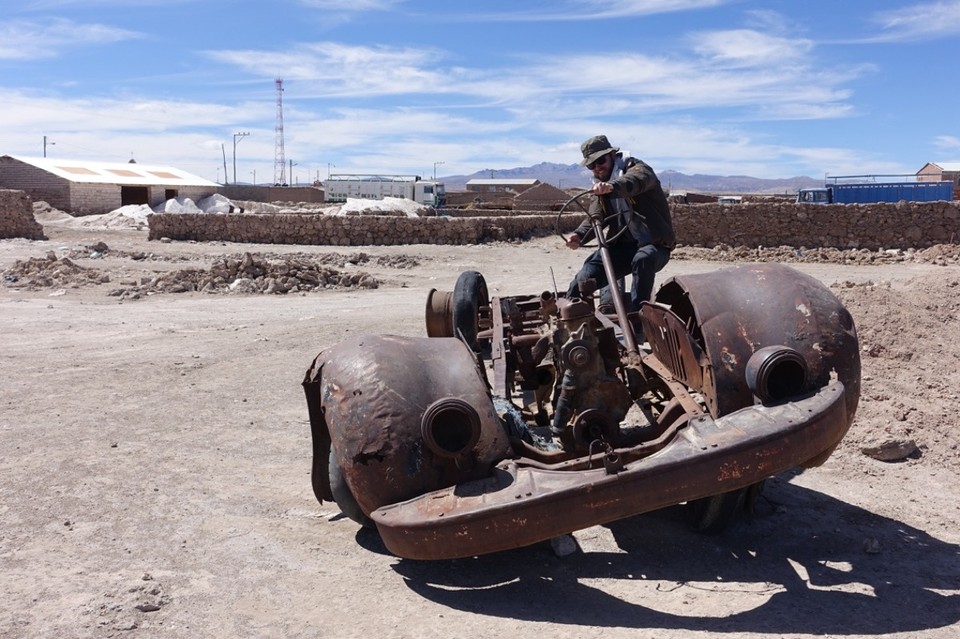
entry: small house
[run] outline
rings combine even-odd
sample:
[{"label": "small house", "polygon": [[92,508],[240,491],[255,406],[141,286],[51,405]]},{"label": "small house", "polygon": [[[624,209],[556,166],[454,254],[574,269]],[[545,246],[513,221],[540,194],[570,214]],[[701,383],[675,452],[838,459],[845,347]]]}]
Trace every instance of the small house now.
[{"label": "small house", "polygon": [[953,198],[957,200],[960,193],[960,162],[942,162],[938,163],[928,162],[916,173],[917,181],[922,182],[950,181],[953,186]]},{"label": "small house", "polygon": [[109,163],[70,159],[18,157],[3,155],[0,159],[0,187],[24,191],[35,201],[44,200],[52,206],[76,215],[103,214],[126,205],[144,204],[154,207],[170,199],[185,196],[196,201],[217,193],[221,185],[173,167],[137,164],[132,161],[124,163]]}]

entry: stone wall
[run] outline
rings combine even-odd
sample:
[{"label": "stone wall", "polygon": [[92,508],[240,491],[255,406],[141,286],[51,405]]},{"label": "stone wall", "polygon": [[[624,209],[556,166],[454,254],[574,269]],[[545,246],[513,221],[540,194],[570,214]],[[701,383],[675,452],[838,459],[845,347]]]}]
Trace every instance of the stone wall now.
[{"label": "stone wall", "polygon": [[[674,226],[680,245],[711,247],[720,244],[751,246],[790,246],[852,248],[919,248],[960,242],[960,209],[957,202],[907,203],[820,206],[788,203],[746,203],[738,205],[701,204],[672,206]],[[482,217],[430,217],[261,215],[188,215],[156,214],[150,217],[150,240],[166,237],[177,240],[222,241],[261,243],[335,245],[465,244],[504,239],[523,239],[556,233],[556,215],[493,211]],[[582,218],[580,214],[567,214],[561,220],[561,232],[568,232],[577,226]]]},{"label": "stone wall", "polygon": [[[556,215],[518,215],[493,218],[483,217],[458,218],[448,217],[425,217],[417,218],[389,216],[221,215],[155,214],[149,217],[149,239],[159,239],[165,237],[175,240],[224,241],[251,243],[354,246],[362,245],[443,244],[474,244],[492,240],[525,239],[555,233]],[[568,216],[561,220],[563,233],[578,226],[580,216]]]},{"label": "stone wall", "polygon": [[901,202],[895,203],[818,205],[787,203],[745,203],[737,205],[702,204],[686,205],[676,204],[671,207],[676,235],[680,244],[711,247],[721,244],[751,246],[790,246],[879,249],[884,248],[924,248],[939,244],[960,243],[960,202],[935,202]]},{"label": "stone wall", "polygon": [[44,234],[42,226],[34,219],[32,201],[25,192],[17,190],[0,189],[0,239],[11,238],[24,238],[34,240],[42,240],[47,239]]}]

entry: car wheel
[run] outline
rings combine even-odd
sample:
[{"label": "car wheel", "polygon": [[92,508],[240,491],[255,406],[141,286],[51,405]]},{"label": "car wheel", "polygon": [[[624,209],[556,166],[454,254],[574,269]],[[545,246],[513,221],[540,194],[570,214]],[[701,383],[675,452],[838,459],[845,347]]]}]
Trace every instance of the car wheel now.
[{"label": "car wheel", "polygon": [[469,347],[476,352],[479,350],[477,342],[477,335],[479,328],[479,312],[481,307],[489,305],[489,300],[486,282],[481,274],[475,271],[464,271],[458,278],[453,291],[453,321],[455,336],[461,335]]},{"label": "car wheel", "polygon": [[695,531],[707,534],[718,534],[724,531],[743,508],[750,487],[687,502],[687,514],[690,527]]}]

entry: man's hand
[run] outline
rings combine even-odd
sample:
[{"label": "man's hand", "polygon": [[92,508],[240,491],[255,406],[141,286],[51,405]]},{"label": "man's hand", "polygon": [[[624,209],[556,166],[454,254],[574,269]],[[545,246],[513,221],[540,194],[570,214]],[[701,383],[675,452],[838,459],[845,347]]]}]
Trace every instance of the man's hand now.
[{"label": "man's hand", "polygon": [[568,248],[575,249],[579,248],[581,244],[581,237],[576,233],[571,233],[566,239],[566,245]]},{"label": "man's hand", "polygon": [[611,193],[613,190],[613,185],[608,182],[597,182],[592,186],[591,190],[594,194],[599,195],[605,195]]}]

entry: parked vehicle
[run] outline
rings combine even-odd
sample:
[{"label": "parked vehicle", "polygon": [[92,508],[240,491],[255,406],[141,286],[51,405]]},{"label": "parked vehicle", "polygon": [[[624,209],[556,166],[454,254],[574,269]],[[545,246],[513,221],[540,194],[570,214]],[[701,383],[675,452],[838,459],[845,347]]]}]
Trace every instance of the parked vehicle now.
[{"label": "parked vehicle", "polygon": [[796,203],[827,204],[875,203],[880,202],[918,201],[916,202],[944,200],[951,201],[953,196],[953,186],[951,181],[923,182],[883,182],[837,183],[820,188],[802,189],[798,192]]},{"label": "parked vehicle", "polygon": [[617,297],[615,315],[598,312],[594,292],[582,289],[582,300],[551,292],[490,297],[485,278],[476,271],[461,272],[451,292],[431,290],[426,299],[426,337],[362,335],[320,352],[303,379],[312,432],[314,492],[319,501],[335,501],[345,514],[363,525],[376,527],[390,552],[411,559],[448,559],[521,547],[594,525],[685,502],[694,529],[718,532],[756,499],[766,478],[791,469],[821,465],[838,445],[854,418],[860,394],[860,358],[854,320],[830,290],[814,278],[781,264],[768,262],[670,278],[637,313],[628,313]]},{"label": "parked vehicle", "polygon": [[336,174],[331,176],[323,183],[326,202],[345,202],[348,198],[365,199],[383,199],[387,197],[394,197],[408,199],[424,205],[439,208],[445,204],[445,190],[443,182],[423,180],[419,176],[389,175]]}]

